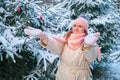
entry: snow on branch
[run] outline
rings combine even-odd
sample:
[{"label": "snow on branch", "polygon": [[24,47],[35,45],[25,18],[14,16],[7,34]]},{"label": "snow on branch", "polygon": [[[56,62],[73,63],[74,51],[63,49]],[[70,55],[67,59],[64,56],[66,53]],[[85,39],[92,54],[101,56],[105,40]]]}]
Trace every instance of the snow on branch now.
[{"label": "snow on branch", "polygon": [[114,62],[119,62],[120,64],[120,50],[115,52],[114,52],[110,54],[111,60]]},{"label": "snow on branch", "polygon": [[107,15],[98,16],[97,18],[96,18],[92,20],[91,20],[90,24],[99,25],[101,24],[105,26],[107,22],[108,23],[113,23],[115,21],[113,20],[112,20],[111,16],[113,15],[109,14]]}]

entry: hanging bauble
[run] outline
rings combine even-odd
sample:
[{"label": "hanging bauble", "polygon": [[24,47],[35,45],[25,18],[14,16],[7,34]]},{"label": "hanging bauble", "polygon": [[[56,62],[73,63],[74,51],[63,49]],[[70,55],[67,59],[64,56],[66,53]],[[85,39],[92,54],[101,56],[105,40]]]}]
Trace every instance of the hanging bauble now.
[{"label": "hanging bauble", "polygon": [[20,6],[17,8],[17,11],[20,15],[21,10]]},{"label": "hanging bauble", "polygon": [[42,18],[44,17],[40,16],[40,20],[44,19]]}]

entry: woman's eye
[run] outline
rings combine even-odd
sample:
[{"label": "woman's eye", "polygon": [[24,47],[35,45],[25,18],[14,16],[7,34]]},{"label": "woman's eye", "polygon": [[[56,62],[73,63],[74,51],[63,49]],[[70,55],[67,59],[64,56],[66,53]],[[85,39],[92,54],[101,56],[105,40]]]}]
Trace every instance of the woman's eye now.
[{"label": "woman's eye", "polygon": [[76,27],[76,25],[72,25],[75,27]]},{"label": "woman's eye", "polygon": [[82,27],[80,24],[79,27]]}]

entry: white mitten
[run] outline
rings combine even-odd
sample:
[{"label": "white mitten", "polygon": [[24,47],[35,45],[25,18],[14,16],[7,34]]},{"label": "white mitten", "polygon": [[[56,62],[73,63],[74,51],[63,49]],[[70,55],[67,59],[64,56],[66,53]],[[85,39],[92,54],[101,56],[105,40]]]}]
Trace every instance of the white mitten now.
[{"label": "white mitten", "polygon": [[24,30],[25,34],[36,37],[40,37],[40,33],[43,32],[41,30],[30,27],[29,27],[25,29]]},{"label": "white mitten", "polygon": [[31,28],[33,27],[29,27],[25,29],[24,30],[25,34],[36,37],[43,39],[46,38],[46,34],[39,29]]},{"label": "white mitten", "polygon": [[99,36],[100,36],[100,33],[94,33],[96,34],[91,34],[86,36],[84,40],[85,44],[91,46],[96,46],[97,45],[96,42],[97,41]]}]

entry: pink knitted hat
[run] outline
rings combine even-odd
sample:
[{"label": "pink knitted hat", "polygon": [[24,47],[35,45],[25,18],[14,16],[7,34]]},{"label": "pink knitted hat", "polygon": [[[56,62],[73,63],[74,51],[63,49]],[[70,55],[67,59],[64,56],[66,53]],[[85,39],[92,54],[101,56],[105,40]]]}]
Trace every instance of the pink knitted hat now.
[{"label": "pink knitted hat", "polygon": [[83,26],[85,30],[88,34],[88,21],[84,18],[80,17],[80,18],[75,19],[73,23],[73,24],[77,24],[82,26],[82,28]]}]

